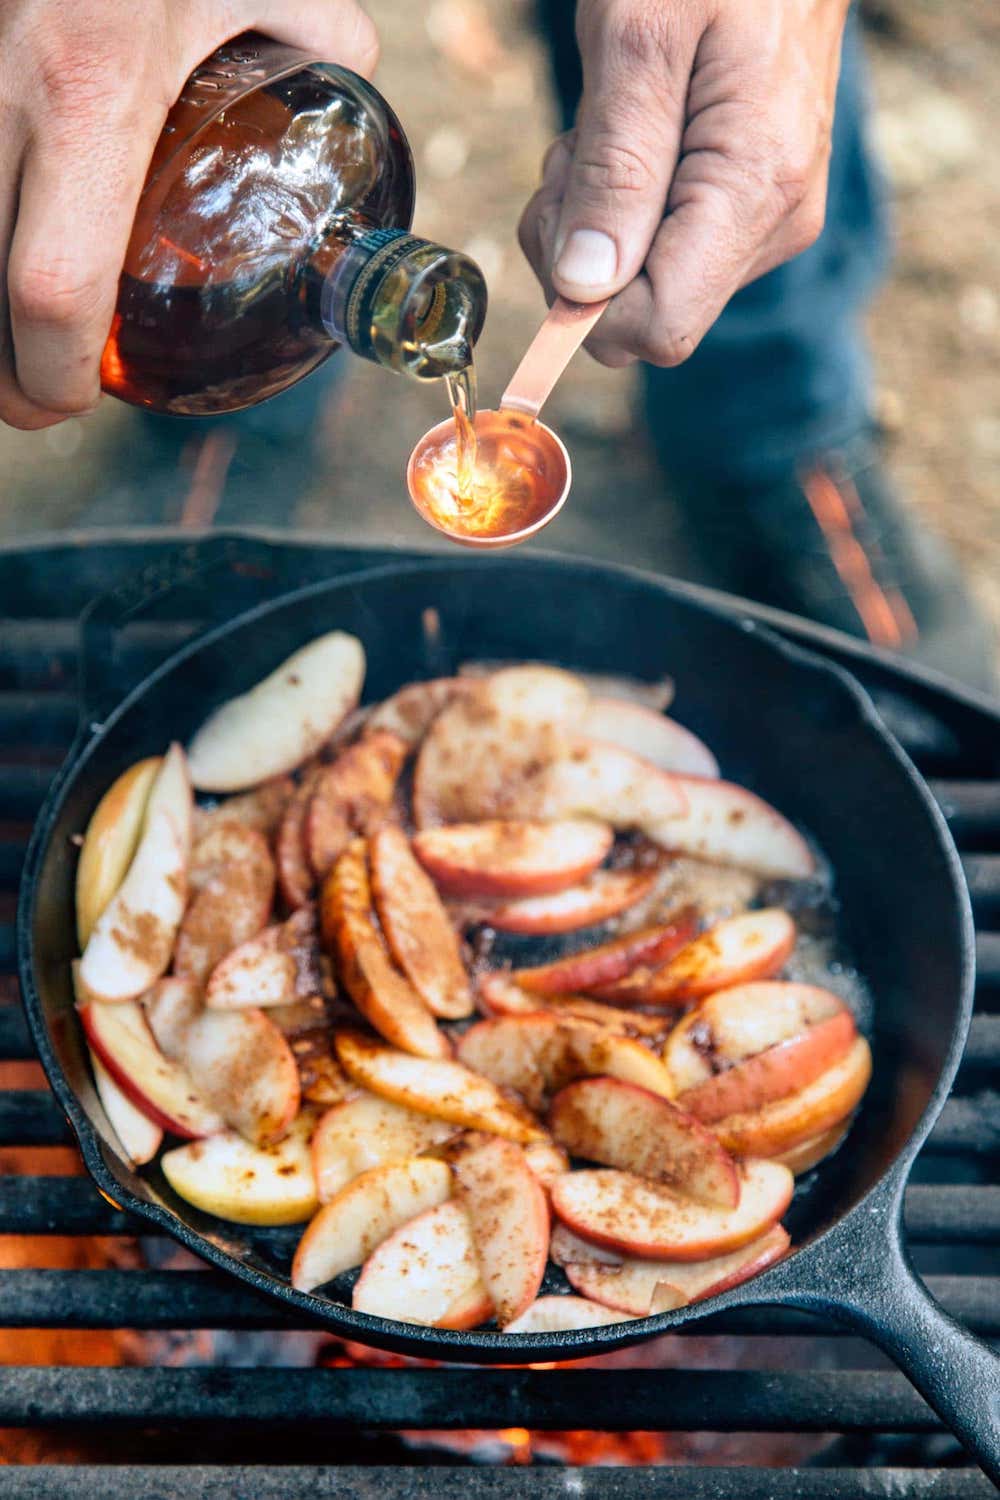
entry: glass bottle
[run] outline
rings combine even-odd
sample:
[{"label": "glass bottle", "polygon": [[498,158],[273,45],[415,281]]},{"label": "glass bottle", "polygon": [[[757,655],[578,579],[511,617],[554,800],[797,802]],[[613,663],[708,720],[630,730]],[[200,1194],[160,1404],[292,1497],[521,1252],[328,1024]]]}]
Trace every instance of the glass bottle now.
[{"label": "glass bottle", "polygon": [[486,289],[482,273],[469,257],[409,234],[415,196],[412,156],[399,122],[377,91],[356,74],[250,32],[219,49],[192,75],[164,124],[140,198],[101,368],[103,389],[133,404],[184,416],[236,411],[279,393],[320,365],[342,343],[367,359],[420,378],[444,377],[467,367],[486,314]]}]

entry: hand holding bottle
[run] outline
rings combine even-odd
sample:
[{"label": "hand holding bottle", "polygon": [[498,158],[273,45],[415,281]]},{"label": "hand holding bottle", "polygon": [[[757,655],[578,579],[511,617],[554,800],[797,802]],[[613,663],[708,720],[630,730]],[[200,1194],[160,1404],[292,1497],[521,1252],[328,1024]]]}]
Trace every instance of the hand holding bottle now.
[{"label": "hand holding bottle", "polygon": [[585,86],[575,130],[553,142],[545,161],[543,183],[527,206],[520,227],[521,246],[546,290],[583,303],[615,296],[586,347],[605,364],[619,366],[640,359],[659,366],[679,365],[693,350],[736,290],[814,243],[823,225],[832,116],[847,0],[696,0],[678,5],[659,0],[580,0],[576,18]]},{"label": "hand holding bottle", "polygon": [[13,0],[0,9],[0,420],[24,429],[41,428],[88,409],[98,400],[100,359],[114,309],[118,280],[142,185],[166,114],[195,65],[228,38],[251,28],[369,76],[378,57],[373,24],[354,0],[140,0]]}]

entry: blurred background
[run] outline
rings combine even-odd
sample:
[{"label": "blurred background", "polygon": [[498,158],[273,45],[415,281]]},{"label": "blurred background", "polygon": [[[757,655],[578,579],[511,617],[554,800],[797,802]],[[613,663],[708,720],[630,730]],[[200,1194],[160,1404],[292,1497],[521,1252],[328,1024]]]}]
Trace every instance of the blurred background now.
[{"label": "blurred background", "polygon": [[[995,105],[1000,93],[1000,8],[988,0],[869,0],[861,7],[875,91],[874,135],[895,199],[896,261],[871,317],[878,368],[878,415],[899,489],[930,527],[950,539],[984,608],[1000,626],[1000,154]],[[146,476],[136,413],[106,397],[96,414],[32,435],[0,427],[0,541],[69,528],[212,522],[278,525],[389,545],[446,546],[411,512],[402,475],[412,442],[446,412],[444,395],[339,354],[324,373],[315,459],[306,452],[312,434],[291,422],[286,453],[250,500],[218,501],[228,453],[224,444],[199,457],[192,441],[188,485],[164,487]],[[376,82],[401,117],[415,152],[418,184],[415,231],[472,253],[488,276],[492,311],[477,353],[482,404],[493,405],[545,311],[542,297],[516,246],[516,224],[556,124],[546,54],[535,30],[532,0],[367,0],[382,35],[383,58]],[[634,414],[635,376],[605,370],[580,354],[547,408],[547,420],[567,439],[576,482],[568,506],[537,544],[683,573],[669,502]]]}]

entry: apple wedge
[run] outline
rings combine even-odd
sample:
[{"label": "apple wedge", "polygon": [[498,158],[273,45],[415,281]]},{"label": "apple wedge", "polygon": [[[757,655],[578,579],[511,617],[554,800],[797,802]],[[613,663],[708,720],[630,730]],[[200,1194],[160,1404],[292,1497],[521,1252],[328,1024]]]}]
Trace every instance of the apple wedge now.
[{"label": "apple wedge", "polygon": [[471,897],[521,897],[552,893],[580,883],[601,864],[611,850],[614,834],[608,825],[588,820],[570,819],[547,823],[492,820],[481,823],[452,825],[417,833],[412,846],[417,857],[440,889],[451,895]]},{"label": "apple wedge", "polygon": [[639,756],[616,745],[591,741],[577,735],[568,738],[560,755],[547,768],[539,815],[547,818],[588,817],[604,820],[619,830],[637,830],[660,842],[660,831],[686,812],[686,797],[680,786],[681,779],[662,771]]},{"label": "apple wedge", "polygon": [[316,639],[296,652],[248,692],[226,702],[209,717],[193,738],[187,752],[194,784],[199,790],[213,792],[240,791],[292,770],[318,751],[349,711],[358,704],[365,671],[365,656],[360,642],[354,637],[336,630]]},{"label": "apple wedge", "polygon": [[193,838],[197,841],[204,837],[219,823],[236,821],[252,828],[264,835],[270,846],[275,839],[284,816],[297,790],[296,783],[289,774],[281,774],[268,780],[246,792],[229,797],[211,807],[197,806],[194,811]]},{"label": "apple wedge", "polygon": [[312,795],[323,769],[314,765],[303,777],[283,814],[277,833],[275,844],[275,855],[280,893],[287,907],[292,910],[305,905],[312,900],[316,883],[307,855],[305,837],[306,820]]},{"label": "apple wedge", "polygon": [[740,1185],[735,1163],[705,1126],[661,1096],[609,1076],[580,1079],[561,1090],[554,1098],[546,1121],[555,1140],[573,1156],[617,1168],[669,1187],[714,1208],[735,1209],[739,1201]]},{"label": "apple wedge", "polygon": [[630,1316],[579,1296],[558,1294],[543,1296],[530,1305],[520,1317],[506,1326],[505,1333],[541,1334],[564,1332],[632,1321]]},{"label": "apple wedge", "polygon": [[791,1240],[781,1224],[775,1224],[759,1238],[730,1253],[695,1262],[662,1262],[625,1257],[592,1245],[558,1223],[553,1232],[550,1254],[554,1262],[562,1267],[574,1291],[605,1306],[637,1316],[651,1316],[720,1294],[760,1273],[787,1253]]},{"label": "apple wedge", "polygon": [[846,1009],[839,997],[823,987],[794,982],[762,981],[735,986],[710,996],[681,1020],[671,1032],[663,1057],[680,1095],[727,1074],[737,1066],[775,1046],[797,1038],[811,1026],[842,1014]]},{"label": "apple wedge", "polygon": [[192,850],[194,810],[192,787],[189,767],[183,748],[175,741],[169,747],[150,789],[146,810],[147,823],[163,812],[169,817],[178,835],[185,860],[189,858]]},{"label": "apple wedge", "polygon": [[312,1142],[312,1159],[320,1203],[328,1203],[353,1179],[375,1167],[397,1163],[453,1139],[460,1130],[455,1124],[421,1113],[373,1094],[361,1093],[327,1110],[317,1125]]},{"label": "apple wedge", "polygon": [[505,1098],[491,1082],[456,1061],[417,1058],[354,1032],[337,1032],[335,1040],[337,1055],[346,1072],[361,1086],[389,1100],[465,1128],[483,1130],[522,1143],[545,1139],[545,1134],[533,1119]]},{"label": "apple wedge", "polygon": [[483,1281],[501,1328],[522,1314],[536,1297],[546,1269],[549,1240],[549,1211],[545,1191],[528,1164],[520,1146],[494,1136],[459,1153],[453,1167],[455,1197],[467,1214]]},{"label": "apple wedge", "polygon": [[153,1159],[162,1144],[164,1133],[163,1128],[135,1105],[115,1081],[94,1050],[89,1048],[90,1058],[97,1092],[108,1120],[125,1154],[133,1165],[143,1165]]},{"label": "apple wedge", "polygon": [[352,1305],[355,1310],[386,1319],[442,1328],[465,1329],[474,1327],[492,1317],[493,1308],[480,1273],[468,1217],[462,1207],[452,1199],[428,1210],[397,1230],[370,1255],[355,1286]]},{"label": "apple wedge", "polygon": [[795,1093],[810,1085],[847,1053],[857,1034],[854,1018],[846,1007],[837,1014],[809,1026],[798,1036],[772,1046],[685,1092],[678,1101],[682,1107],[708,1126],[731,1115],[754,1110]]},{"label": "apple wedge", "polygon": [[147,819],[134,857],[123,882],[94,925],[80,964],[79,983],[85,998],[106,1002],[129,1002],[146,990],[167,970],[184,910],[187,888],[187,861],[180,836],[169,813],[162,810]]},{"label": "apple wedge", "polygon": [[189,880],[193,895],[181,922],[174,953],[174,974],[203,983],[218,963],[232,950],[261,932],[270,917],[275,885],[275,866],[262,833],[237,822],[222,822],[193,848]]},{"label": "apple wedge", "polygon": [[617,698],[591,698],[580,731],[588,738],[613,744],[639,756],[661,770],[715,778],[719,773],[717,761],[707,746],[691,732],[673,720],[640,704]]},{"label": "apple wedge", "polygon": [[801,1142],[773,1158],[787,1166],[797,1178],[812,1169],[838,1148],[850,1129],[851,1119],[849,1118],[819,1135]]},{"label": "apple wedge", "polygon": [[600,1024],[580,1019],[540,1013],[534,1015],[502,1017],[477,1022],[458,1041],[457,1056],[462,1063],[498,1086],[516,1090],[531,1108],[541,1108],[546,1098],[576,1078],[588,1075],[608,1075],[670,1097],[672,1082],[662,1062],[649,1048],[630,1038],[614,1034]]},{"label": "apple wedge", "polygon": [[408,751],[404,741],[384,730],[370,734],[342,751],[335,761],[323,770],[317,780],[307,810],[304,827],[306,853],[314,875],[319,881],[324,878],[355,836],[371,834],[384,822],[390,811],[397,781]]},{"label": "apple wedge", "polygon": [[652,1016],[601,1003],[586,996],[552,994],[538,995],[522,989],[506,973],[481,973],[478,983],[479,995],[485,1008],[490,1016],[548,1013],[558,1016],[570,1016],[596,1022],[618,1035],[658,1040],[663,1038],[666,1023],[662,1016]]},{"label": "apple wedge", "polygon": [[162,762],[159,756],[137,762],[120,775],[99,802],[87,826],[77,868],[76,885],[76,917],[79,946],[83,952],[98,919],[121,885],[138,846],[150,790]]},{"label": "apple wedge", "polygon": [[433,883],[417,861],[403,832],[398,827],[386,826],[370,840],[371,882],[380,925],[393,957],[427,1008],[436,1016],[447,1019],[462,1019],[473,1013],[474,1005],[470,982],[462,961],[459,939]]},{"label": "apple wedge", "polygon": [[764,1105],[756,1110],[729,1115],[711,1127],[727,1150],[738,1156],[777,1156],[798,1145],[830,1130],[853,1113],[864,1094],[871,1076],[872,1062],[869,1044],[859,1035],[838,1062],[819,1075],[812,1083],[793,1094]]},{"label": "apple wedge", "polygon": [[141,999],[142,1009],[157,1046],[170,1061],[183,1063],[189,1027],[204,1009],[199,985],[192,980],[166,976],[155,984]]},{"label": "apple wedge", "polygon": [[299,1070],[287,1041],[262,1010],[248,1009],[231,1011],[202,1011],[191,1023],[184,1036],[183,1061],[195,1085],[231,1126],[253,1145],[262,1146],[277,1142],[287,1133],[300,1106]]},{"label": "apple wedge", "polygon": [[816,873],[816,861],[807,843],[793,825],[763,799],[733,783],[680,773],[673,778],[686,806],[655,829],[649,825],[643,831],[668,850],[690,854],[710,861],[737,866],[771,878],[805,879]]},{"label": "apple wedge", "polygon": [[541,1140],[527,1144],[522,1147],[523,1153],[529,1168],[544,1189],[548,1194],[552,1184],[557,1177],[570,1170],[570,1162],[564,1150],[549,1140]]},{"label": "apple wedge", "polygon": [[471,679],[456,677],[446,677],[408,684],[373,709],[366,725],[366,732],[388,731],[404,741],[410,751],[418,748],[436,717],[456,698],[473,690]]},{"label": "apple wedge", "polygon": [[653,969],[641,965],[612,986],[595,986],[595,992],[602,998],[627,1003],[680,1005],[729,987],[777,974],[790,956],[797,936],[793,919],[781,908],[775,907],[751,911],[727,918],[691,941],[664,964]]},{"label": "apple wedge", "polygon": [[324,944],[336,959],[338,974],[358,1010],[387,1041],[407,1052],[426,1058],[450,1057],[451,1046],[410,981],[393,967],[384,939],[374,922],[365,839],[356,839],[346,849],[323,884],[320,901],[320,920]]},{"label": "apple wedge", "polygon": [[165,1177],[177,1194],[198,1209],[236,1223],[264,1226],[290,1225],[306,1221],[316,1212],[317,1202],[310,1161],[308,1140],[316,1117],[311,1111],[302,1111],[289,1133],[279,1142],[262,1147],[252,1145],[233,1129],[167,1152],[160,1160]]},{"label": "apple wedge", "polygon": [[296,1290],[311,1291],[350,1269],[361,1265],[378,1245],[417,1216],[446,1202],[452,1194],[452,1174],[445,1162],[415,1157],[372,1168],[354,1179],[316,1214],[300,1241],[292,1262],[291,1281]]},{"label": "apple wedge", "polygon": [[636,904],[648,894],[656,879],[656,870],[601,870],[596,871],[581,884],[554,894],[498,903],[482,909],[479,920],[497,930],[528,935],[550,935],[579,930],[605,922]]},{"label": "apple wedge", "polygon": [[596,985],[615,983],[640,964],[662,964],[696,936],[698,916],[694,906],[686,906],[675,914],[669,921],[648,927],[544,965],[515,970],[511,978],[526,990],[541,994],[567,994]]},{"label": "apple wedge", "polygon": [[312,905],[296,909],[286,922],[273,925],[231,951],[213,968],[206,987],[205,1000],[209,1008],[223,1009],[256,1006],[266,1007],[292,1005],[299,1000],[323,993],[324,985],[319,952],[317,915]]},{"label": "apple wedge", "polygon": [[795,1180],[787,1168],[773,1161],[750,1159],[739,1164],[740,1194],[736,1208],[710,1207],[666,1187],[625,1172],[602,1169],[574,1171],[556,1180],[551,1191],[552,1208],[560,1220],[581,1237],[633,1257],[691,1262],[728,1253],[756,1239],[781,1218],[791,1198]]},{"label": "apple wedge", "polygon": [[79,1016],[89,1045],[125,1096],[155,1124],[175,1135],[192,1139],[214,1134],[224,1128],[224,1119],[197,1090],[190,1076],[184,1068],[164,1055],[157,1045],[140,1004],[136,1001],[112,1005],[90,1002],[79,1007]]}]

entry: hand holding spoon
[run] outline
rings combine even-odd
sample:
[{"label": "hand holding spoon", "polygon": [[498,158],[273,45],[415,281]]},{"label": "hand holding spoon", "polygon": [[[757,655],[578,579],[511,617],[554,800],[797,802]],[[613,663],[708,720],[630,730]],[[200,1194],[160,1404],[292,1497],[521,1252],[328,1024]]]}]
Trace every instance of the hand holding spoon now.
[{"label": "hand holding spoon", "polygon": [[571,467],[568,453],[557,435],[536,417],[572,357],[605,310],[608,301],[583,305],[557,298],[502,395],[498,410],[479,410],[475,419],[476,456],[469,483],[462,494],[457,481],[457,436],[455,419],[448,419],[429,430],[414,448],[407,467],[407,487],[416,510],[433,526],[464,546],[496,548],[511,546],[542,530],[563,507],[571,485]]}]

